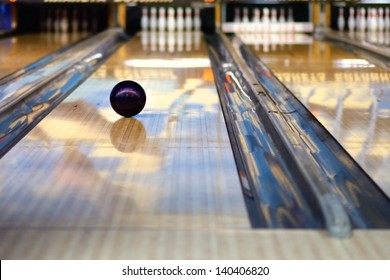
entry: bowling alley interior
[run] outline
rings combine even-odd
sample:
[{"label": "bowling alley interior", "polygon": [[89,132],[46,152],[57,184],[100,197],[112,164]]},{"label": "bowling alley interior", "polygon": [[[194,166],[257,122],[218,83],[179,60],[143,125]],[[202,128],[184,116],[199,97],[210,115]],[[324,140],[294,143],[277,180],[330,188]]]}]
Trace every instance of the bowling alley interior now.
[{"label": "bowling alley interior", "polygon": [[390,259],[390,1],[324,1],[142,0],[1,0],[0,8],[0,260],[155,259],[235,259],[318,260]]}]

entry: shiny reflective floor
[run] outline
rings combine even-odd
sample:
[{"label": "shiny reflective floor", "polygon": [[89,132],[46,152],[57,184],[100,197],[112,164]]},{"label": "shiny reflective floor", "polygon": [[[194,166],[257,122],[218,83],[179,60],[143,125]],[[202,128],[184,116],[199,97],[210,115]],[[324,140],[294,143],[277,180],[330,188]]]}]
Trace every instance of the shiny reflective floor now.
[{"label": "shiny reflective floor", "polygon": [[276,44],[265,47],[261,44],[255,45],[252,41],[252,48],[276,75],[312,113],[321,123],[340,143],[382,189],[390,198],[390,178],[387,173],[390,168],[390,72],[376,66],[365,60],[346,52],[332,44],[315,40],[311,41],[296,37],[297,41],[290,44]]},{"label": "shiny reflective floor", "polygon": [[1,78],[28,65],[49,54],[59,49],[77,41],[87,36],[86,33],[42,33],[38,34],[26,34],[3,39],[0,40],[0,78]]},{"label": "shiny reflective floor", "polygon": [[[255,230],[250,227],[234,160],[219,102],[204,40],[200,34],[186,34],[189,47],[180,48],[181,42],[177,34],[173,48],[178,51],[171,52],[168,45],[169,35],[144,34],[133,38],[124,45],[84,83],[56,108],[7,154],[0,160],[0,259],[335,259],[390,258],[389,242],[390,234],[387,230],[355,231],[350,239],[332,239],[323,230]],[[133,118],[121,118],[109,106],[109,95],[113,86],[123,79],[134,79],[143,86],[147,94],[147,103],[142,113]]]}]

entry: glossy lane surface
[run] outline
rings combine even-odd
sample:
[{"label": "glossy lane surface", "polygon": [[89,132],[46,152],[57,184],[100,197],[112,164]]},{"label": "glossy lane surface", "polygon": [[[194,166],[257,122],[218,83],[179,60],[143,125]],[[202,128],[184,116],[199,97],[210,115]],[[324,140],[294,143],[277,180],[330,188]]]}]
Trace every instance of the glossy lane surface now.
[{"label": "glossy lane surface", "polygon": [[[251,47],[276,75],[312,113],[339,142],[385,192],[390,198],[390,178],[387,173],[390,168],[390,72],[374,65],[368,61],[355,56],[329,43],[313,40],[300,35],[290,35],[290,39],[286,40],[282,37],[279,44],[270,45],[255,44],[253,39]],[[293,43],[287,45],[287,41]]]},{"label": "glossy lane surface", "polygon": [[[51,113],[0,161],[0,258],[5,259],[240,259],[335,259],[390,258],[389,231],[356,231],[351,239],[331,239],[324,231],[304,230],[254,230],[250,228],[243,202],[234,161],[202,36],[185,34],[184,37],[146,34],[128,42],[92,76]],[[111,110],[109,103],[109,92],[118,81],[131,78],[141,83],[149,96],[144,112],[132,119],[124,119]],[[179,52],[173,54],[173,48]]]},{"label": "glossy lane surface", "polygon": [[87,36],[85,33],[40,33],[38,34],[28,34],[10,37],[0,40],[0,78],[20,69],[57,50],[70,44],[78,41]]}]

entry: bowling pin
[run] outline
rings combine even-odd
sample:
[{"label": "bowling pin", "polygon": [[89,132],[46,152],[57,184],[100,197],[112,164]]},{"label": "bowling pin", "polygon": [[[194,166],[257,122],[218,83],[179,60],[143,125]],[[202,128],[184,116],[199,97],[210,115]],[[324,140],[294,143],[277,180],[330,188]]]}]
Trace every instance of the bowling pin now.
[{"label": "bowling pin", "polygon": [[348,30],[351,32],[353,32],[355,28],[355,21],[354,8],[352,7],[351,6],[349,10],[348,21]]},{"label": "bowling pin", "polygon": [[192,11],[191,7],[186,7],[185,12],[186,13],[185,20],[186,30],[191,32],[193,23],[192,18]]},{"label": "bowling pin", "polygon": [[345,26],[344,11],[344,9],[343,8],[339,8],[338,21],[337,20],[338,28],[339,31],[343,31]]},{"label": "bowling pin", "polygon": [[157,11],[156,7],[152,7],[150,11],[150,30],[152,31],[156,31],[157,25]]},{"label": "bowling pin", "polygon": [[260,31],[261,27],[260,29],[260,9],[258,8],[254,8],[253,13],[252,21],[254,24],[254,26],[253,31],[256,32]]},{"label": "bowling pin", "polygon": [[262,12],[263,16],[262,21],[264,24],[268,24],[270,20],[269,17],[269,9],[266,7],[264,7]]},{"label": "bowling pin", "polygon": [[249,22],[249,12],[247,7],[244,7],[243,10],[243,15],[242,22],[247,23]]},{"label": "bowling pin", "polygon": [[159,16],[158,20],[159,30],[161,32],[165,31],[166,27],[165,9],[164,7],[160,7],[159,10]]},{"label": "bowling pin", "polygon": [[288,9],[288,16],[287,21],[290,22],[294,22],[293,11],[293,10],[290,6]]},{"label": "bowling pin", "polygon": [[142,9],[141,26],[142,30],[146,31],[147,30],[148,30],[149,19],[148,16],[148,9],[147,7],[143,7]]},{"label": "bowling pin", "polygon": [[63,10],[62,14],[61,25],[61,32],[65,33],[68,32],[69,26],[67,12],[67,10]]},{"label": "bowling pin", "polygon": [[247,7],[244,7],[243,10],[243,15],[241,25],[241,31],[246,32],[250,30],[249,25],[248,27],[249,19],[249,12]]},{"label": "bowling pin", "polygon": [[366,23],[365,12],[365,8],[363,7],[361,7],[359,13],[360,17],[359,18],[359,30],[360,32],[364,32],[366,29]]},{"label": "bowling pin", "polygon": [[279,23],[283,23],[282,24],[286,22],[285,13],[285,12],[284,8],[281,8],[280,11],[279,19]]},{"label": "bowling pin", "polygon": [[277,22],[278,24],[277,15],[277,10],[276,8],[272,8],[271,11],[271,21],[270,19],[271,25],[271,31],[274,32],[278,32],[278,27]]},{"label": "bowling pin", "polygon": [[173,32],[175,29],[176,24],[175,19],[175,11],[173,7],[169,7],[168,9],[168,13],[167,28],[169,32]]},{"label": "bowling pin", "polygon": [[385,30],[388,31],[390,30],[390,8],[388,7],[386,7],[385,10],[385,17],[384,22]]},{"label": "bowling pin", "polygon": [[253,13],[252,22],[257,23],[261,22],[260,21],[260,12],[259,8],[254,8]]},{"label": "bowling pin", "polygon": [[201,26],[200,11],[200,9],[199,8],[195,8],[194,11],[194,29],[196,30],[200,30]]},{"label": "bowling pin", "polygon": [[183,31],[184,27],[184,20],[183,9],[182,7],[178,7],[177,10],[177,18],[176,22],[177,30],[179,31]]},{"label": "bowling pin", "polygon": [[263,8],[263,10],[262,14],[263,14],[262,22],[264,26],[264,30],[265,32],[269,32],[270,31],[269,28],[270,28],[269,25],[270,21],[269,16],[269,9],[267,7]]},{"label": "bowling pin", "polygon": [[376,13],[377,13],[375,8],[371,8],[371,11],[369,12],[371,21],[370,19],[369,30],[372,32],[376,32],[377,30],[377,22]]},{"label": "bowling pin", "polygon": [[281,8],[280,10],[279,19],[279,23],[278,21],[279,27],[279,31],[284,33],[286,30],[286,26],[285,22],[286,24],[285,12],[284,8]]},{"label": "bowling pin", "polygon": [[382,7],[379,7],[378,10],[378,18],[377,16],[378,30],[379,32],[383,32],[385,23],[384,20],[384,11]]}]

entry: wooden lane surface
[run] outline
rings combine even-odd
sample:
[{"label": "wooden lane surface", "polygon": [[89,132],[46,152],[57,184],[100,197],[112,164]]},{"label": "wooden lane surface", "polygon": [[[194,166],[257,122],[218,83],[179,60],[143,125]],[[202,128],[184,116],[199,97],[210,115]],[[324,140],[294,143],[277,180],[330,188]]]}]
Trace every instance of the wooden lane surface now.
[{"label": "wooden lane surface", "polygon": [[39,33],[37,34],[28,34],[10,37],[0,40],[0,78],[12,73],[59,49],[77,41],[87,36],[85,33],[74,33],[70,34],[64,33]]},{"label": "wooden lane surface", "polygon": [[[325,231],[299,230],[254,230],[250,228],[242,196],[237,173],[203,39],[186,51],[171,53],[164,51],[151,51],[152,44],[142,44],[142,36],[131,40],[117,51],[102,67],[51,113],[0,161],[0,258],[5,259],[261,259],[315,259],[390,258],[390,250],[383,245],[390,237],[387,231],[374,231],[356,232],[351,239],[338,240],[329,238]],[[111,110],[108,99],[109,92],[116,83],[124,79],[134,79],[142,84],[148,95],[147,105],[141,114],[131,119],[123,119]],[[192,36],[193,43],[199,40]]]},{"label": "wooden lane surface", "polygon": [[313,114],[363,168],[390,198],[390,178],[387,173],[390,168],[390,71],[384,70],[329,43],[317,41],[313,41],[312,44],[288,44],[269,46],[267,53],[261,45],[251,47],[276,75]]}]

